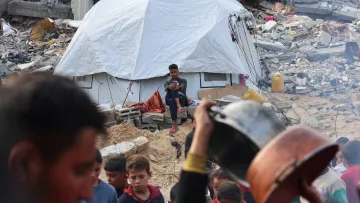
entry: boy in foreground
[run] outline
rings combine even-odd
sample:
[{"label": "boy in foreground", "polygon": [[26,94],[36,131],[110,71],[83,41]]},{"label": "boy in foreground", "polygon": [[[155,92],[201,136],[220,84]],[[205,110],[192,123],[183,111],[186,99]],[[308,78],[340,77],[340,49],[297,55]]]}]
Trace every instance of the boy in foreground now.
[{"label": "boy in foreground", "polygon": [[242,193],[239,187],[236,183],[227,181],[229,182],[225,182],[220,185],[217,192],[218,202],[221,203],[246,203],[242,198]]},{"label": "boy in foreground", "polygon": [[359,184],[360,180],[360,141],[358,140],[355,140],[345,143],[341,149],[341,152],[343,156],[345,166],[347,166],[347,170],[341,177],[341,179],[345,182],[346,186],[346,191],[348,203],[360,203],[360,200],[357,191],[357,185]]},{"label": "boy in foreground", "polygon": [[91,200],[85,202],[90,203],[117,203],[117,199],[116,192],[113,186],[110,185],[106,183],[100,179],[99,178],[101,170],[102,162],[102,158],[101,154],[99,150],[97,150],[96,153],[96,159],[94,163],[91,175],[94,192],[94,194]]},{"label": "boy in foreground", "polygon": [[115,189],[117,194],[118,199],[124,192],[124,191],[128,186],[128,184],[126,172],[126,159],[124,156],[120,155],[119,156],[111,157],[105,164],[105,170],[108,181],[108,183],[112,185]]},{"label": "boy in foreground", "polygon": [[90,174],[95,158],[95,146],[97,134],[106,132],[104,125],[104,117],[83,91],[73,82],[66,78],[46,73],[34,73],[16,78],[0,88],[0,165],[1,179],[0,190],[1,202],[12,203],[76,203],[82,199],[86,200],[91,199],[93,192]]},{"label": "boy in foreground", "polygon": [[150,165],[149,161],[144,157],[139,155],[135,155],[130,157],[127,161],[126,166],[127,174],[131,185],[125,190],[123,195],[119,199],[119,203],[165,203],[163,196],[158,188],[148,183],[151,176]]}]

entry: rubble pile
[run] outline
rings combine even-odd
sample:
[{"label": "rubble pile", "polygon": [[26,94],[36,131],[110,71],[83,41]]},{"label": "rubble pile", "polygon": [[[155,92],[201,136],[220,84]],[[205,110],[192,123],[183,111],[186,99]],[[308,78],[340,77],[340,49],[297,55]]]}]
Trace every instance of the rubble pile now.
[{"label": "rubble pile", "polygon": [[[36,71],[40,71],[53,70],[59,61],[77,28],[74,28],[69,25],[70,20],[57,20],[45,19],[41,20],[35,19],[29,19],[21,23],[16,24],[17,26],[12,26],[4,20],[2,18],[2,24],[7,28],[6,33],[3,27],[3,33],[0,33],[0,79],[4,79],[8,75],[15,72],[25,71],[29,72]],[[14,28],[19,26],[19,29]]]},{"label": "rubble pile", "polygon": [[[359,76],[360,72],[360,51],[357,42],[360,42],[360,21],[357,20],[351,23],[338,22],[333,20],[313,19],[307,16],[274,14],[274,17],[261,12],[254,16],[258,16],[257,21],[261,23],[253,35],[254,41],[257,46],[257,50],[262,60],[264,68],[274,75],[285,75],[285,93],[308,93],[312,96],[316,97],[320,96],[325,97],[329,96],[333,93],[342,93],[360,90]],[[261,84],[262,87],[271,92],[271,77],[267,77]]]}]

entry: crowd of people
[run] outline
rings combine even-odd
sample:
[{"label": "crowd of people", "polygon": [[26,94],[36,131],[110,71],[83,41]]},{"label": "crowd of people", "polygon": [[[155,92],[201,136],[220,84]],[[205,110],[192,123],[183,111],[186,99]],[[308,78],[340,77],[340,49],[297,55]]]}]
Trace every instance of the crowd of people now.
[{"label": "crowd of people", "polygon": [[[100,203],[164,203],[164,198],[158,187],[151,185],[151,169],[149,160],[145,156],[136,155],[126,158],[122,156],[110,157],[104,164],[100,153],[95,147],[97,136],[106,136],[106,130],[104,124],[105,118],[84,92],[72,81],[66,78],[45,73],[34,73],[20,76],[0,88],[0,171],[2,175],[0,187],[2,202],[9,203],[77,203],[81,202]],[[247,188],[234,181],[227,171],[215,165],[208,153],[208,144],[213,127],[213,122],[209,117],[208,110],[215,103],[204,99],[198,106],[192,121],[194,128],[186,138],[185,151],[186,160],[180,175],[180,181],[173,186],[170,195],[172,203],[205,203],[209,200],[205,196],[210,193],[212,203],[250,203],[255,202],[251,192],[253,188]],[[340,146],[340,151],[329,165],[313,183],[318,192],[308,191],[313,197],[309,202],[314,203],[325,202],[360,203],[357,188],[360,178],[360,141],[340,138],[336,141]],[[107,179],[107,183],[99,178],[103,164]],[[182,82],[178,84],[171,83],[174,90],[179,90]],[[304,198],[298,197],[292,202],[307,202]],[[177,93],[171,93],[174,98],[169,101],[177,103]],[[176,111],[181,111],[181,105],[176,107]],[[172,66],[170,72],[179,68]]]}]

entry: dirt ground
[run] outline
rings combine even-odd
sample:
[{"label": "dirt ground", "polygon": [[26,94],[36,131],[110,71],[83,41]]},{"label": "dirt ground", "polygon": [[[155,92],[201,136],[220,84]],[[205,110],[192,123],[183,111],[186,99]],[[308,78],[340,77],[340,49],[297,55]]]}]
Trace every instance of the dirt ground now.
[{"label": "dirt ground", "polygon": [[[179,174],[184,162],[184,149],[185,137],[192,129],[191,123],[185,123],[179,127],[181,129],[173,138],[168,135],[169,130],[164,130],[155,132],[151,132],[146,130],[140,130],[130,124],[122,124],[111,127],[108,131],[109,135],[99,138],[98,143],[98,147],[100,148],[124,141],[128,141],[140,136],[146,136],[149,140],[149,148],[147,152],[142,155],[146,156],[151,162],[152,176],[150,183],[156,186],[159,186],[166,202],[169,200],[170,190],[173,185],[178,181]],[[180,159],[176,159],[176,149],[171,145],[171,141],[178,141],[182,147],[182,155]],[[106,181],[105,171],[102,171],[100,178]]]}]

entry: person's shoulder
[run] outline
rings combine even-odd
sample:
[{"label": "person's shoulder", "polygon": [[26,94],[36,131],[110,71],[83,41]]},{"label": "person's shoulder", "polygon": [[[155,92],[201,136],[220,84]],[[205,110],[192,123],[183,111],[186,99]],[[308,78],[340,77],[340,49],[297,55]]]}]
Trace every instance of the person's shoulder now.
[{"label": "person's shoulder", "polygon": [[101,187],[109,191],[113,192],[117,193],[116,192],[115,188],[111,185],[107,183],[102,180],[100,180]]},{"label": "person's shoulder", "polygon": [[132,202],[133,198],[129,195],[125,193],[121,195],[118,200],[118,203],[127,203]]},{"label": "person's shoulder", "polygon": [[183,78],[178,78],[178,80],[184,82],[185,81],[186,83],[187,80]]}]

